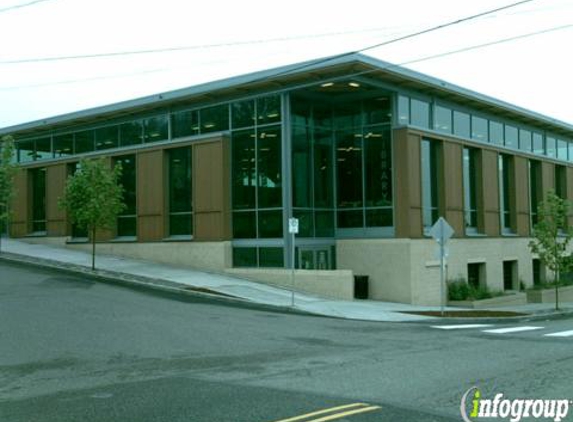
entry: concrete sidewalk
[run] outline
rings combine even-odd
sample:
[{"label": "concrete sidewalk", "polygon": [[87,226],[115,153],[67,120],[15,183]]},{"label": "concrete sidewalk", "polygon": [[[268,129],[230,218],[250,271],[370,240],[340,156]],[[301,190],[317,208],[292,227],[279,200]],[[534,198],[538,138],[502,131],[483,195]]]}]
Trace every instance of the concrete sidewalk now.
[{"label": "concrete sidewalk", "polygon": [[[219,294],[256,304],[282,308],[291,307],[292,295],[290,291],[254,282],[228,276],[203,272],[191,269],[145,261],[105,255],[96,255],[96,275],[106,278],[116,278],[120,280],[132,280],[133,284],[144,285],[148,287],[174,290],[189,289],[196,292],[212,293]],[[439,310],[435,307],[425,307],[387,302],[363,300],[348,301],[327,299],[302,293],[296,292],[294,309],[317,315],[360,320],[395,322],[418,321],[435,319],[431,317],[401,313],[421,311]],[[91,272],[91,255],[85,252],[47,245],[34,244],[12,239],[2,239],[2,251],[6,259],[28,262],[75,271],[82,273]],[[502,309],[526,313],[545,313],[551,310],[552,304],[534,304]]]}]

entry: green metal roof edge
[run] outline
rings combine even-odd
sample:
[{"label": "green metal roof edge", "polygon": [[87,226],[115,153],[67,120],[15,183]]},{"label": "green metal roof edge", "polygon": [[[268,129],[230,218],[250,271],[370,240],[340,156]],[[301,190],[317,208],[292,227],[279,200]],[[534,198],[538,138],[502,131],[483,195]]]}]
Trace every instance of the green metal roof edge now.
[{"label": "green metal roof edge", "polygon": [[55,116],[6,127],[0,129],[0,136],[26,130],[30,130],[74,120],[92,117],[102,114],[132,109],[190,97],[256,82],[294,75],[335,66],[356,63],[361,63],[411,81],[425,84],[435,89],[441,90],[495,107],[569,131],[573,134],[573,125],[483,94],[462,87],[428,75],[366,55],[358,53],[346,53],[254,72],[174,90],[142,97]]}]

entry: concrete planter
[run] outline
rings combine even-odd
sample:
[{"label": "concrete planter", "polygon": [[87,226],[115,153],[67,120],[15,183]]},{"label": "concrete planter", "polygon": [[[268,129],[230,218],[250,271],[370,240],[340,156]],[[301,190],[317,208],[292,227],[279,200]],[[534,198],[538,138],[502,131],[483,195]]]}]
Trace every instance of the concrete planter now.
[{"label": "concrete planter", "polygon": [[[548,289],[536,290],[531,290],[527,291],[527,299],[529,303],[555,303],[555,292],[554,288],[546,288]],[[573,302],[573,286],[559,287],[559,302]]]},{"label": "concrete planter", "polygon": [[518,292],[514,293],[487,299],[472,301],[448,301],[448,306],[454,307],[478,309],[486,309],[498,307],[515,306],[523,305],[527,303],[528,296],[522,292]]}]

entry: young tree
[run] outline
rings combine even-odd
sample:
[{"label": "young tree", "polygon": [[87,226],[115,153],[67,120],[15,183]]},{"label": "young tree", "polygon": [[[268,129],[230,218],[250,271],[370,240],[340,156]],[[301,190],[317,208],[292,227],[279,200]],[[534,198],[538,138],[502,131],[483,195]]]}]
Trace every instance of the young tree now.
[{"label": "young tree", "polygon": [[1,238],[8,226],[11,213],[10,205],[15,193],[14,184],[14,179],[17,169],[14,159],[14,142],[12,136],[3,136],[0,142],[0,232],[0,253],[1,251]]},{"label": "young tree", "polygon": [[58,204],[67,211],[70,221],[81,229],[87,230],[90,235],[92,243],[92,270],[95,269],[96,235],[98,230],[111,229],[115,226],[118,214],[126,208],[123,202],[123,188],[119,182],[122,170],[120,164],[117,164],[111,169],[103,158],[97,159],[82,159],[75,173],[67,179],[64,196]]},{"label": "young tree", "polygon": [[573,235],[573,230],[568,224],[567,219],[570,208],[570,203],[556,195],[551,189],[547,194],[545,200],[539,203],[538,210],[538,223],[534,226],[533,237],[529,244],[532,253],[537,254],[541,263],[542,263],[555,274],[554,284],[555,290],[555,309],[559,310],[559,300],[558,296],[559,292],[560,276],[562,272],[566,272],[570,270],[572,266],[572,261],[567,249]]}]

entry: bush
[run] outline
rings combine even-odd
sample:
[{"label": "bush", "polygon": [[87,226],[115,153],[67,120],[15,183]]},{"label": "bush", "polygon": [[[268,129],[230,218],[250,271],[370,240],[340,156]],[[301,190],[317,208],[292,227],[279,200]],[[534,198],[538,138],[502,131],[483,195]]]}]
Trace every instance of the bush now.
[{"label": "bush", "polygon": [[491,298],[500,294],[491,292],[486,286],[474,286],[470,285],[464,280],[457,280],[448,283],[448,299],[452,301],[479,300]]}]

